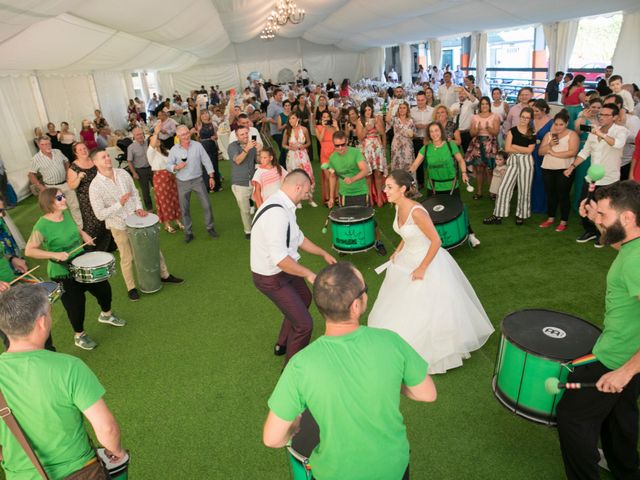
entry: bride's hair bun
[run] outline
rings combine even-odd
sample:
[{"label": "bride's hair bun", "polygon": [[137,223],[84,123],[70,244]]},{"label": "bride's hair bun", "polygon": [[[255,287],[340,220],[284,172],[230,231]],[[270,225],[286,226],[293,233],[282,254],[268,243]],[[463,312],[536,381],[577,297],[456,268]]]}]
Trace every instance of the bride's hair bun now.
[{"label": "bride's hair bun", "polygon": [[399,187],[405,187],[406,189],[405,194],[404,192],[405,197],[411,197],[415,193],[414,180],[411,174],[405,170],[401,169],[396,169],[391,172],[390,175]]}]

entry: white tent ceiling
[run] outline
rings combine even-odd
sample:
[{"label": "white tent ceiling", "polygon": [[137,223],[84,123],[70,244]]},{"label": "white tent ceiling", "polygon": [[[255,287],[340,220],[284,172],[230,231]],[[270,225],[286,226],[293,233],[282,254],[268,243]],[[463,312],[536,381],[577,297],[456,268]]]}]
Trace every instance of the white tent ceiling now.
[{"label": "white tent ceiling", "polygon": [[[264,26],[264,21],[275,2],[258,0],[0,0],[0,71],[38,70],[42,71],[147,70],[183,71],[197,64],[209,64],[217,61],[228,47],[242,44],[256,38]],[[637,8],[639,0],[537,0],[534,5],[528,0],[397,0],[393,2],[364,0],[298,0],[299,6],[307,11],[305,21],[298,25],[287,25],[281,29],[281,37],[305,39],[304,45],[318,44],[354,51],[362,51],[372,47],[417,41],[469,32],[548,22]],[[263,49],[248,49],[247,55],[259,59],[270,47],[268,43]]]}]

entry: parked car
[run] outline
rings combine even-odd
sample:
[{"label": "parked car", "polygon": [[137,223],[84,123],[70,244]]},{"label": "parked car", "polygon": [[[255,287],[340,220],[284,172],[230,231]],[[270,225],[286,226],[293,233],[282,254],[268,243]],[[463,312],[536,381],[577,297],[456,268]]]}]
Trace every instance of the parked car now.
[{"label": "parked car", "polygon": [[[575,71],[573,69],[571,72],[574,76],[580,74],[584,76],[586,82],[592,83],[596,83],[600,81],[604,76],[604,70],[607,64],[603,63],[596,62],[594,63],[589,63],[584,65]],[[585,72],[581,69],[595,69],[602,70],[599,72]]]}]

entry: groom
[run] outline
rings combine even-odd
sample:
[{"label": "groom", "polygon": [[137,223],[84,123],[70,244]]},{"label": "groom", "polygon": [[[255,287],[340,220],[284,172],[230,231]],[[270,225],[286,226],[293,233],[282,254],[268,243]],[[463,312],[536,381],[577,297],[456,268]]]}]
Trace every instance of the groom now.
[{"label": "groom", "polygon": [[[342,131],[338,131],[333,134],[333,142],[335,150],[330,157],[327,168],[331,171],[330,186],[330,193],[328,203],[329,209],[333,208],[336,188],[336,179],[339,179],[339,207],[352,206],[370,207],[366,178],[369,174],[366,162],[360,150],[356,148],[347,146],[347,137]],[[376,224],[375,235],[375,247],[380,255],[385,256],[387,252],[384,245],[380,240],[380,231]]]}]

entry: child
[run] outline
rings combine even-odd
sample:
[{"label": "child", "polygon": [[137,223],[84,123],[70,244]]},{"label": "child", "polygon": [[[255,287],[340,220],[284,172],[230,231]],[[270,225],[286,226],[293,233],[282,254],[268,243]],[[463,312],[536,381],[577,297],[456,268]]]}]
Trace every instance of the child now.
[{"label": "child", "polygon": [[270,195],[278,191],[284,178],[287,174],[287,171],[279,165],[278,161],[274,157],[274,151],[270,148],[266,147],[260,151],[259,160],[259,164],[253,177],[251,182],[254,188],[254,192],[252,197],[258,209]]},{"label": "child", "polygon": [[507,169],[506,162],[508,156],[505,151],[501,150],[496,154],[495,162],[495,166],[493,170],[491,183],[490,186],[490,190],[491,198],[495,200],[501,183],[503,179]]},{"label": "child", "polygon": [[634,103],[632,95],[628,91],[623,88],[623,78],[619,75],[612,75],[609,79],[609,86],[613,93],[621,97],[623,101],[623,106],[627,112],[633,114],[634,108]]}]

